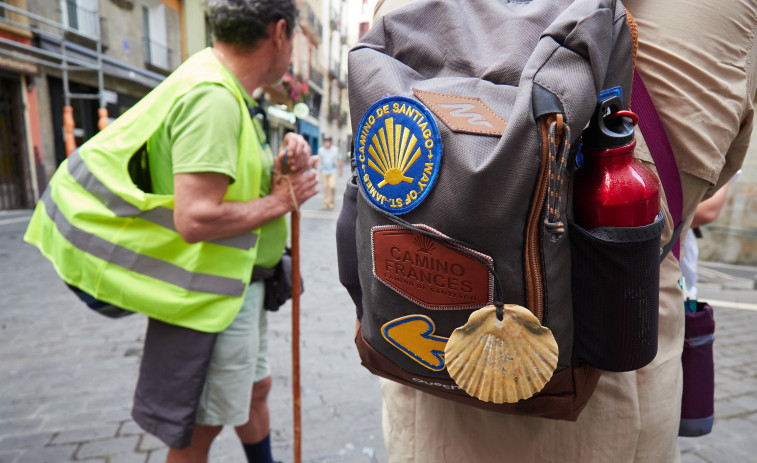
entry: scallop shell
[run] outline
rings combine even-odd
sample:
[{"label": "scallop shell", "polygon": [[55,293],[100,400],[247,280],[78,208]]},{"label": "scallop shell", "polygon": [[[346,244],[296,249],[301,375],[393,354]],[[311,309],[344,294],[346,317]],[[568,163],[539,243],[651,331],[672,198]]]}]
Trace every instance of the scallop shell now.
[{"label": "scallop shell", "polygon": [[496,309],[494,305],[484,307],[472,313],[467,323],[452,333],[445,347],[445,357],[448,373],[456,383],[470,395],[484,401],[496,403],[512,403],[529,398],[542,389],[552,376],[557,364],[558,346],[550,330],[540,324],[537,318],[526,308],[516,305],[505,305],[503,320],[499,320],[496,315]]}]

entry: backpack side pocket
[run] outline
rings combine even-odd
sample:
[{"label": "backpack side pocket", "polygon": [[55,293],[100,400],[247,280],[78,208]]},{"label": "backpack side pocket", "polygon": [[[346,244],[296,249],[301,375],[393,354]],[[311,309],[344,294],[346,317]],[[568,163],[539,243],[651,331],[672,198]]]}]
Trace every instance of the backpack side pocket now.
[{"label": "backpack side pocket", "polygon": [[651,225],[625,228],[603,227],[588,231],[573,223],[569,224],[571,251],[572,296],[574,319],[574,342],[573,365],[587,364],[605,371],[629,371],[641,368],[651,362],[657,352],[658,338],[660,239],[664,226],[663,216],[661,213]]}]

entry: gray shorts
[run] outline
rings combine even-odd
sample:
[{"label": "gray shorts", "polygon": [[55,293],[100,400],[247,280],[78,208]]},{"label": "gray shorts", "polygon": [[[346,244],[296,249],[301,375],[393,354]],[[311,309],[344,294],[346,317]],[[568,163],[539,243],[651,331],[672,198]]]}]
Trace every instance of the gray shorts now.
[{"label": "gray shorts", "polygon": [[264,284],[261,280],[250,284],[241,310],[228,328],[218,334],[197,410],[196,424],[208,426],[230,425],[237,426],[247,423],[248,419],[253,384],[270,375],[268,360],[267,313],[263,308]]}]

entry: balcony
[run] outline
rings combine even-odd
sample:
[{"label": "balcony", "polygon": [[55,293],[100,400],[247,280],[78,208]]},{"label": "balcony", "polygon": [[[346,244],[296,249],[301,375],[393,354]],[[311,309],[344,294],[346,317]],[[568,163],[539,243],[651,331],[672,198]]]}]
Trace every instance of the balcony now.
[{"label": "balcony", "polygon": [[322,73],[316,70],[311,66],[309,72],[309,80],[317,87],[322,90],[323,88],[323,84],[324,78]]},{"label": "balcony", "polygon": [[96,39],[99,35],[99,16],[96,3],[89,2],[92,6],[88,8],[82,5],[83,2],[78,2],[75,0],[66,0],[65,5],[64,18],[66,18],[68,27],[82,34]]},{"label": "balcony", "polygon": [[344,126],[347,123],[348,115],[346,111],[340,110],[340,106],[333,104],[328,107],[327,120],[331,122],[335,123],[340,127]]},{"label": "balcony", "polygon": [[331,60],[331,61],[329,69],[329,76],[334,79],[339,79],[340,77],[341,62],[336,60]]},{"label": "balcony", "polygon": [[317,120],[321,119],[320,118],[320,114],[322,102],[322,96],[316,92],[311,92],[310,96],[307,102],[310,112],[311,117]]},{"label": "balcony", "polygon": [[165,45],[150,39],[149,37],[144,37],[145,63],[148,65],[163,71],[169,70],[169,48]]},{"label": "balcony", "polygon": [[323,27],[317,15],[309,4],[305,4],[301,10],[300,19],[300,25],[304,34],[309,38],[312,43],[316,44],[320,44],[323,31]]}]

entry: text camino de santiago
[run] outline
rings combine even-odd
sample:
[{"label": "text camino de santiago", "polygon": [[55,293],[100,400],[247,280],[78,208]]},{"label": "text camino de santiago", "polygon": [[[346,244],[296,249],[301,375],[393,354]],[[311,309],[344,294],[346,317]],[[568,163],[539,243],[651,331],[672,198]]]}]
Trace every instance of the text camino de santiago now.
[{"label": "text camino de santiago", "polygon": [[[377,108],[374,114],[369,116],[361,131],[359,146],[359,160],[362,166],[364,173],[363,179],[368,192],[375,200],[383,205],[388,202],[391,207],[399,208],[403,206],[403,198],[388,198],[377,190],[372,184],[366,171],[365,147],[369,131],[378,119],[391,113],[396,114],[403,114],[411,118],[422,132],[425,141],[424,145],[428,152],[429,161],[434,159],[432,150],[434,146],[433,133],[428,127],[428,123],[425,119],[424,115],[409,105],[397,103],[393,103],[391,107],[387,104]],[[417,183],[419,190],[411,189],[404,199],[404,206],[417,199],[419,193],[423,191],[427,186],[435,164],[431,162],[425,164],[422,178]]]}]

